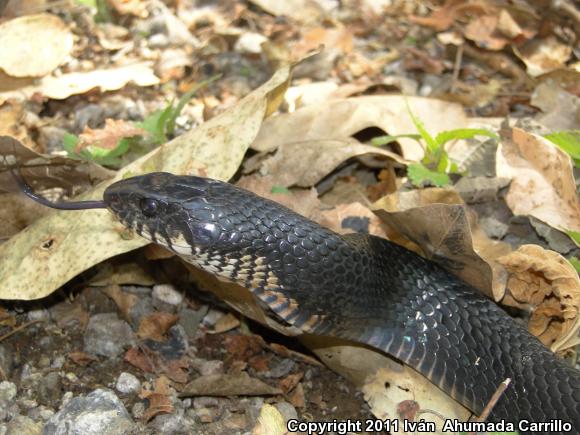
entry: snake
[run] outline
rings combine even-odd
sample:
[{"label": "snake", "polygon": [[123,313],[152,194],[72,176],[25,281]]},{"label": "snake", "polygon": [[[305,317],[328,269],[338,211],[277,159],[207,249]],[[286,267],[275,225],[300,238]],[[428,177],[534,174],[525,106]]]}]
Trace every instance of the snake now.
[{"label": "snake", "polygon": [[[229,183],[202,177],[156,172],[124,179],[107,186],[102,201],[80,201],[61,206],[44,200],[45,205],[67,209],[106,208],[127,228],[154,243],[165,247],[187,262],[223,279],[234,282],[250,290],[266,312],[285,325],[293,326],[304,332],[354,341],[382,351],[416,370],[454,399],[479,416],[502,382],[512,380],[493,407],[486,420],[517,423],[525,421],[535,424],[519,428],[522,433],[566,433],[549,424],[561,422],[569,424],[573,433],[580,432],[580,372],[558,357],[494,302],[471,286],[433,262],[401,246],[379,237],[363,233],[341,235],[277,203]],[[28,196],[43,202],[20,177],[20,185]]]}]

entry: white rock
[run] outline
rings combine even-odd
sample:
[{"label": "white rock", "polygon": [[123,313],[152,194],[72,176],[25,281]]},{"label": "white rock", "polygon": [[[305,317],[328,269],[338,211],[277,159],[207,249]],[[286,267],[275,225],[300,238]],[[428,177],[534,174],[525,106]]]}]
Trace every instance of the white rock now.
[{"label": "white rock", "polygon": [[251,32],[246,33],[242,34],[235,44],[234,49],[236,52],[250,54],[258,54],[262,53],[262,49],[261,45],[269,39],[260,34]]},{"label": "white rock", "polygon": [[176,290],[172,285],[168,284],[158,284],[153,287],[153,292],[152,294],[154,298],[170,305],[178,305],[182,303],[183,299],[183,295]]},{"label": "white rock", "polygon": [[136,393],[140,391],[141,387],[141,383],[137,377],[130,373],[126,372],[122,372],[119,376],[116,385],[116,390],[120,392],[125,394]]}]

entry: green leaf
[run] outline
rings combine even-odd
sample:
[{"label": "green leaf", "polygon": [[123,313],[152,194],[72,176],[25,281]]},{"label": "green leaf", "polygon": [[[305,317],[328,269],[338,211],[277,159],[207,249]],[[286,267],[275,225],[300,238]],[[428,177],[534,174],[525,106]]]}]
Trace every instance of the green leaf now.
[{"label": "green leaf", "polygon": [[172,103],[162,110],[156,110],[146,117],[141,123],[137,123],[136,125],[148,132],[151,136],[153,142],[157,144],[162,144],[168,141],[165,132],[165,126],[168,118],[173,110],[173,105]]},{"label": "green leaf", "polygon": [[558,147],[571,156],[573,160],[576,167],[580,168],[580,130],[568,130],[566,131],[555,132],[544,136],[546,138],[558,146]]},{"label": "green leaf", "polygon": [[439,151],[440,147],[433,137],[428,133],[422,121],[417,117],[413,113],[407,102],[407,109],[410,116],[414,124],[427,146],[426,149],[426,157],[428,157],[433,161],[435,161],[431,157],[436,155]]},{"label": "green leaf", "polygon": [[450,184],[450,180],[448,175],[444,173],[439,173],[431,170],[422,164],[420,163],[413,163],[408,165],[407,170],[407,174],[409,178],[414,185],[418,187],[422,186],[427,182],[436,186],[440,187],[445,186]]},{"label": "green leaf", "polygon": [[76,145],[78,144],[79,138],[78,136],[69,133],[65,133],[63,137],[63,147],[67,153],[71,156],[77,156],[77,154],[75,150]]},{"label": "green leaf", "polygon": [[221,77],[221,73],[213,76],[208,79],[201,82],[194,86],[188,91],[182,95],[178,102],[176,106],[172,111],[171,115],[168,117],[167,122],[165,127],[165,131],[167,135],[172,136],[174,132],[176,120],[182,111],[185,106],[197,91],[203,87],[207,86]]},{"label": "green leaf", "polygon": [[580,247],[580,232],[576,231],[568,230],[564,230],[564,231],[572,240],[576,245]]},{"label": "green leaf", "polygon": [[464,128],[462,129],[457,129],[445,131],[438,133],[435,139],[438,145],[438,146],[442,147],[448,142],[452,140],[466,139],[470,139],[476,136],[486,136],[497,140],[499,137],[493,132],[489,130],[485,129]]},{"label": "green leaf", "polygon": [[402,134],[400,135],[396,135],[390,136],[392,135],[379,136],[371,139],[371,144],[375,146],[382,146],[396,141],[400,138],[409,138],[414,139],[418,141],[421,139],[421,135],[417,134]]},{"label": "green leaf", "polygon": [[272,186],[271,191],[271,193],[276,194],[281,193],[286,194],[290,194],[290,190],[288,188],[281,186]]},{"label": "green leaf", "polygon": [[579,274],[580,274],[580,259],[579,259],[575,257],[569,257],[568,260]]}]

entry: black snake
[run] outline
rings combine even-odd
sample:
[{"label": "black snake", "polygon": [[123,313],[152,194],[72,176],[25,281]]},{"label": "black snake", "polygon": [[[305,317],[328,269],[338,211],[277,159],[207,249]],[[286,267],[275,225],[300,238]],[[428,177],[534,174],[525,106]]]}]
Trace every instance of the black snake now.
[{"label": "black snake", "polygon": [[87,202],[87,207],[106,207],[125,225],[152,242],[165,246],[188,262],[247,288],[279,319],[307,332],[344,338],[367,344],[398,358],[424,375],[448,394],[477,414],[481,412],[501,382],[509,377],[512,381],[493,409],[489,420],[548,422],[559,420],[572,424],[572,433],[580,433],[580,373],[558,358],[494,303],[470,286],[433,263],[404,248],[378,237],[361,234],[339,235],[274,202],[227,183],[193,176],[177,176],[167,173],[153,173],[116,182],[106,189],[103,201]]}]

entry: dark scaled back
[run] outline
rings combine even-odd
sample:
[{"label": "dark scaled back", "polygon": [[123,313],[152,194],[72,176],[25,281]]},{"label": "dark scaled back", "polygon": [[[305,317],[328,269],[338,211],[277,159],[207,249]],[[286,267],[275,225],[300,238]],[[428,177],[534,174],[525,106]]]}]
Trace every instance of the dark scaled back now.
[{"label": "dark scaled back", "polygon": [[384,351],[409,364],[473,411],[480,413],[500,383],[509,377],[512,383],[495,407],[490,419],[543,421],[562,419],[580,429],[580,374],[558,359],[536,339],[493,303],[474,289],[431,262],[395,244],[373,236],[358,234],[341,236],[305,218],[278,204],[226,183],[202,178],[156,173],[120,181],[107,188],[104,199],[108,207],[121,221],[144,236],[173,250],[189,262],[246,286],[276,315],[287,322],[306,331],[345,338],[368,344]]}]

